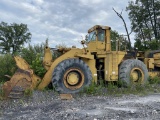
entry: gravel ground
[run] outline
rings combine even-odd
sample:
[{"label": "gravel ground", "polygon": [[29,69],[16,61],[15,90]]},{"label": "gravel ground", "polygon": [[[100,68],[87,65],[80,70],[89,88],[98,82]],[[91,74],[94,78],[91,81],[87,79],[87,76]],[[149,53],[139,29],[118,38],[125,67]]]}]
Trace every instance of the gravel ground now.
[{"label": "gravel ground", "polygon": [[119,97],[107,96],[102,96],[80,95],[73,95],[73,99],[71,100],[61,100],[58,94],[57,94],[52,91],[34,91],[33,95],[29,97],[26,97],[22,99],[10,99],[2,101],[0,101],[0,120],[106,120],[110,119],[115,120],[150,120],[154,119],[155,120],[159,120],[160,118],[160,93],[148,95],[146,96],[128,95],[124,95]]}]

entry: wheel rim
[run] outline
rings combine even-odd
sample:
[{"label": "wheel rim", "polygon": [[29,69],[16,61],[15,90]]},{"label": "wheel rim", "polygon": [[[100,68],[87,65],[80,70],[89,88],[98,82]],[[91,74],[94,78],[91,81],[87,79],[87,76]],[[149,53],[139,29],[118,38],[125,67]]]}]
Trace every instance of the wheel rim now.
[{"label": "wheel rim", "polygon": [[78,89],[83,86],[84,80],[84,76],[82,72],[78,69],[71,69],[67,71],[64,75],[63,79],[65,87],[72,90]]},{"label": "wheel rim", "polygon": [[67,76],[66,81],[67,79],[68,84],[72,85],[76,85],[78,83],[79,79],[79,75],[75,72],[70,72]]},{"label": "wheel rim", "polygon": [[142,83],[144,80],[144,75],[143,71],[139,68],[133,68],[131,71],[130,75],[131,77],[131,81],[132,79],[133,83]]}]

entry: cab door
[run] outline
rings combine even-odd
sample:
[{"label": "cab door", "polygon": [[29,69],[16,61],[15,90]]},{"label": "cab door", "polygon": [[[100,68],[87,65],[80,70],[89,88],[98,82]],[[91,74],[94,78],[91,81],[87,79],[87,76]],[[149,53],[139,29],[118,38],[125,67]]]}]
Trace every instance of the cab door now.
[{"label": "cab door", "polygon": [[105,50],[105,45],[106,47],[105,42],[105,30],[101,29],[97,30],[97,49],[100,50]]}]

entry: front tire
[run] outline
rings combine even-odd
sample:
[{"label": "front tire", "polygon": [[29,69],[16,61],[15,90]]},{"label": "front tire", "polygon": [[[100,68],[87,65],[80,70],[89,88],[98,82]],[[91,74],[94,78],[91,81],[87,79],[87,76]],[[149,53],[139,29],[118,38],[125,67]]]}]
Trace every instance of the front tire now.
[{"label": "front tire", "polygon": [[82,90],[85,86],[89,86],[91,83],[92,78],[92,74],[87,64],[83,61],[79,59],[74,58],[72,59],[68,59],[61,62],[57,65],[53,72],[52,81],[52,83],[55,88],[55,90],[59,92],[60,93],[76,93]]},{"label": "front tire", "polygon": [[149,77],[147,68],[145,64],[139,60],[133,59],[127,59],[129,60],[125,60],[124,63],[123,61],[119,68],[119,80],[122,84],[123,82],[123,86],[128,86],[134,84],[144,84],[148,82],[148,77]]}]

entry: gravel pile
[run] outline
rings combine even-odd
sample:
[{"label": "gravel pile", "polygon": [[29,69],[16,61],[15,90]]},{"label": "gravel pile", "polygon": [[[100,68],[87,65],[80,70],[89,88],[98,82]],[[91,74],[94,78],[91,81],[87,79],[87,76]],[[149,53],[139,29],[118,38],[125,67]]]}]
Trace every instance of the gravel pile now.
[{"label": "gravel pile", "polygon": [[71,100],[61,100],[58,94],[52,91],[34,91],[33,95],[29,97],[27,97],[20,99],[12,99],[1,101],[0,102],[0,120],[55,120],[105,120],[109,119],[118,120],[130,120],[128,119],[135,120],[148,120],[155,119],[159,120],[160,118],[160,94],[154,94],[145,96],[129,95],[124,95],[119,97],[107,96],[103,96],[79,95],[73,95],[73,99]]}]

